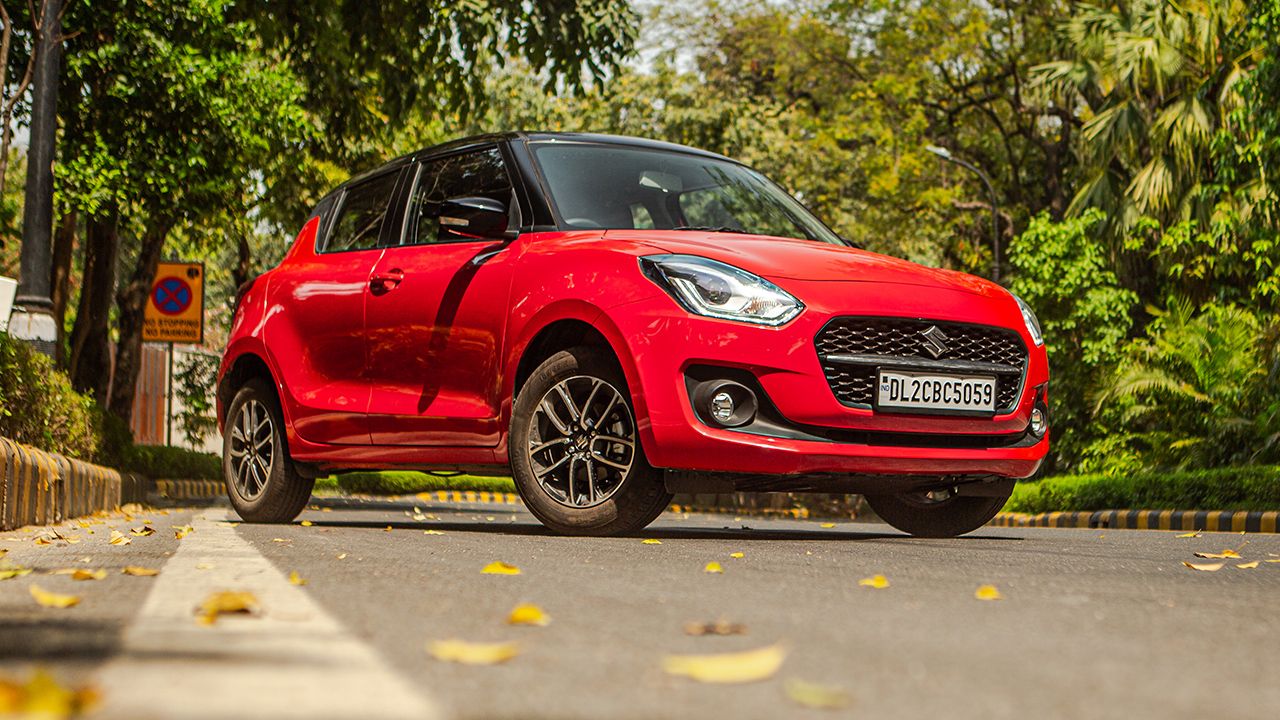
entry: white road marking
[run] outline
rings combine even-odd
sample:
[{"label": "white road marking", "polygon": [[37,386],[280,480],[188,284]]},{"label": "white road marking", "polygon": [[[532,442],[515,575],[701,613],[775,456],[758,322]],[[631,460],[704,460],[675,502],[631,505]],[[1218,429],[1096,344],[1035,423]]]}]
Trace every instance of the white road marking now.
[{"label": "white road marking", "polygon": [[[195,530],[184,538],[159,575],[141,611],[124,634],[122,653],[106,665],[97,680],[105,698],[100,717],[142,720],[149,718],[439,718],[437,707],[395,673],[372,648],[355,638],[311,599],[303,588],[291,585],[281,572],[223,521],[229,513],[214,509],[192,520]],[[211,591],[246,590],[255,594],[265,612],[260,617],[222,616],[213,627],[196,624],[195,610]]]}]

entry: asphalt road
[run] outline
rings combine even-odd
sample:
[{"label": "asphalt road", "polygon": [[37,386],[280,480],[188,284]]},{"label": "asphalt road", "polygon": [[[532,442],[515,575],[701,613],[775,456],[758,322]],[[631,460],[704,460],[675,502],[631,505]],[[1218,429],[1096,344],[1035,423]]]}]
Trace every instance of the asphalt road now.
[{"label": "asphalt road", "polygon": [[[50,668],[66,685],[96,684],[104,699],[101,717],[238,717],[685,718],[873,717],[878,718],[1243,718],[1275,713],[1280,704],[1280,562],[1280,536],[1215,533],[1184,539],[1171,532],[992,528],[954,540],[914,540],[880,525],[666,514],[640,538],[597,539],[552,537],[519,508],[382,502],[349,507],[337,500],[303,515],[310,525],[262,526],[228,523],[225,509],[171,512],[64,531],[82,542],[36,546],[33,533],[0,533],[7,561],[35,568],[31,575],[0,581],[0,677],[22,679],[34,665]],[[775,677],[746,685],[709,685],[663,673],[664,655],[747,650],[781,642],[789,654]],[[425,651],[429,641],[518,641],[521,654],[503,665],[471,666],[437,661]],[[249,589],[261,603],[260,616],[220,618],[212,627],[196,624],[194,607],[214,589]],[[793,679],[841,688],[853,701],[838,712],[801,707],[783,689]],[[1194,553],[1231,548],[1243,556],[1214,573],[1188,569]],[[83,597],[74,609],[40,608],[27,591],[31,584]],[[513,606],[536,603],[552,618],[546,627],[512,627],[504,622]],[[689,636],[684,624],[720,619],[746,626],[744,636]],[[125,546],[107,545],[108,525],[127,531],[143,518],[159,531]],[[80,582],[45,571],[76,566],[108,569],[107,579]],[[158,568],[156,578],[120,575],[126,563]],[[481,574],[492,560],[516,565],[520,575]],[[995,584],[1004,599],[978,601],[975,589]],[[888,588],[861,587],[860,578],[886,575]],[[196,530],[178,542],[169,526],[191,523]],[[722,564],[722,575],[703,572],[710,560]],[[1252,559],[1265,561],[1252,570],[1234,567]],[[305,586],[285,580],[295,571]]]}]

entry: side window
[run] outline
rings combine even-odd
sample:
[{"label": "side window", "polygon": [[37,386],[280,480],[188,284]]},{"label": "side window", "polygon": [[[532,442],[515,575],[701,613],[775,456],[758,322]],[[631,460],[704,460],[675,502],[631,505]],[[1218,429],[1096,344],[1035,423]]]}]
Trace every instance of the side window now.
[{"label": "side window", "polygon": [[496,147],[484,150],[423,162],[409,206],[409,220],[405,240],[406,244],[426,244],[430,243],[474,240],[475,238],[458,232],[454,229],[440,224],[441,206],[445,200],[462,197],[481,197],[496,200],[508,209],[508,228],[519,226],[518,207],[514,200],[514,190],[501,155]]},{"label": "side window", "polygon": [[374,249],[377,245],[382,227],[399,172],[388,172],[347,189],[327,237],[323,252],[335,252]]}]

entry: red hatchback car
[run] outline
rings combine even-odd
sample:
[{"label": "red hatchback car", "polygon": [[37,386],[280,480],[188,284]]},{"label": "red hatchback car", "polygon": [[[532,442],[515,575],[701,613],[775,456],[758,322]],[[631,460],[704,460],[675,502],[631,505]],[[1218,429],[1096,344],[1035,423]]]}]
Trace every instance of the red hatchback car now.
[{"label": "red hatchback car", "polygon": [[724,156],[676,145],[624,137],[555,133],[512,133],[463,139],[406,156],[348,182],[320,201],[282,262],[241,291],[217,390],[229,500],[246,521],[288,522],[304,508],[315,477],[348,470],[404,468],[512,476],[529,510],[556,532],[599,535],[638,532],[662,512],[675,492],[786,491],[862,493],[883,520],[914,535],[951,536],[977,529],[998,512],[1017,479],[1034,473],[1048,449],[1048,365],[1038,324],[1030,308],[1002,287],[974,276],[922,266],[854,248],[763,175]]}]

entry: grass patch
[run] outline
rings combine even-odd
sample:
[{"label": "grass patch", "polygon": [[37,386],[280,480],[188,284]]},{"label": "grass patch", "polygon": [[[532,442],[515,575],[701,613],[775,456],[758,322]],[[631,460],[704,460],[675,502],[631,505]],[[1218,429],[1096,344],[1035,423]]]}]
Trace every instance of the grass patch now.
[{"label": "grass patch", "polygon": [[1018,484],[1004,509],[1008,512],[1036,513],[1060,511],[1088,511],[1114,509],[1188,510],[1234,510],[1257,511],[1280,510],[1280,466],[1248,466],[1216,469],[1141,473],[1122,477],[1095,475],[1060,476]]},{"label": "grass patch", "polygon": [[380,472],[354,472],[318,479],[315,486],[316,491],[339,492],[375,495],[398,495],[445,490],[476,491],[515,493],[514,483],[510,478],[463,475],[452,477],[440,477],[414,471],[384,471]]}]

